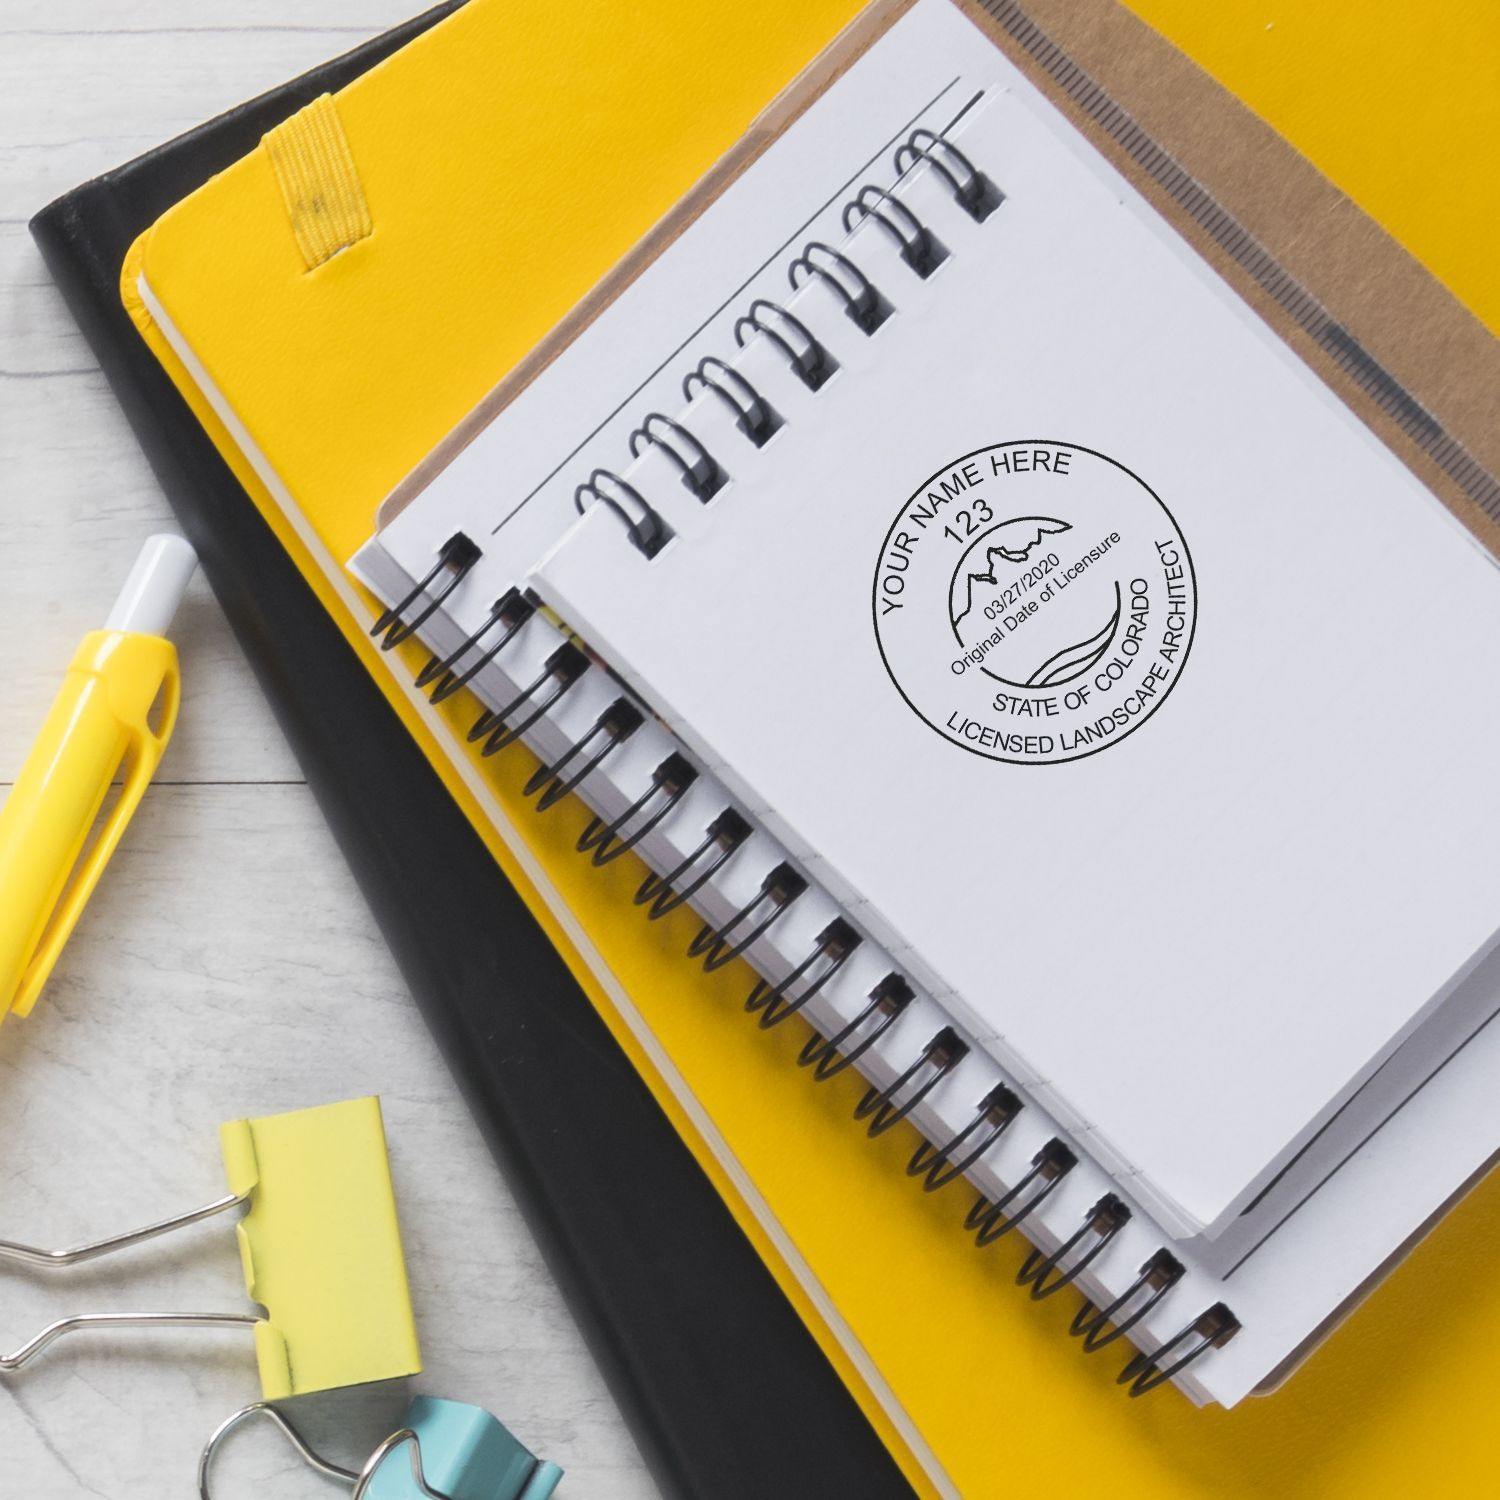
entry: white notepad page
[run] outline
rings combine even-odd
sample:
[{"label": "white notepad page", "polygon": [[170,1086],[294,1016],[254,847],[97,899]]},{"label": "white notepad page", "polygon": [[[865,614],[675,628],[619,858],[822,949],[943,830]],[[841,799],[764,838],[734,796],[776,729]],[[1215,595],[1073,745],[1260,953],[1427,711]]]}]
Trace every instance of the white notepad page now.
[{"label": "white notepad page", "polygon": [[[1007,196],[983,224],[960,211],[934,172],[921,211],[955,253],[918,289],[874,225],[850,252],[898,301],[898,312],[867,340],[821,283],[789,304],[841,367],[811,394],[770,340],[756,340],[737,365],[786,420],[764,449],[748,445],[713,392],[700,397],[688,421],[734,476],[706,507],[658,484],[676,539],[652,560],[627,545],[616,517],[600,506],[533,576],[538,589],[823,881],[1027,1082],[1131,1175],[1205,1227],[1224,1221],[1424,1017],[1493,941],[1500,904],[1500,781],[1491,774],[1500,710],[1487,644],[1500,634],[1500,578],[1466,533],[1231,293],[1027,103],[1013,95],[987,101],[952,134]],[[1114,590],[1125,606],[1095,664],[1048,693],[1010,687],[1109,620]],[[1006,632],[991,652],[1007,682],[957,666],[984,635],[951,636],[963,585]],[[1034,706],[1028,716],[984,710],[997,693]],[[886,601],[924,621],[896,635]],[[1063,701],[1081,686],[1092,690],[1081,712]]]}]

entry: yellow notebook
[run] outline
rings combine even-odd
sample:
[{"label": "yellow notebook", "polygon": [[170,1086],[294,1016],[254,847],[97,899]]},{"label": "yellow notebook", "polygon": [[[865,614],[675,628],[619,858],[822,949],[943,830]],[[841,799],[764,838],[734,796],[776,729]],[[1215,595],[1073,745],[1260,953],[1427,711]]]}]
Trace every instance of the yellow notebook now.
[{"label": "yellow notebook", "polygon": [[[1071,1494],[1101,1483],[1140,1496],[1394,1493],[1433,1471],[1484,1473],[1484,1399],[1500,1308],[1485,1279],[1496,1194],[1477,1194],[1280,1395],[1226,1412],[1197,1412],[1174,1396],[1124,1403],[1108,1365],[1079,1358],[1060,1299],[1035,1307],[1012,1288],[1017,1252],[977,1255],[956,1229],[964,1204],[914,1192],[901,1171],[913,1143],[895,1131],[872,1146],[847,1118],[859,1088],[847,1077],[815,1090],[791,1063],[801,1042],[795,1022],[752,1044],[742,1015],[743,973],[706,980],[679,958],[693,928],[685,913],[650,926],[618,920],[641,874],[624,861],[595,872],[572,849],[586,816],[572,805],[538,820],[520,800],[527,754],[518,748],[464,774],[452,772],[409,684],[425,653],[382,659],[366,634],[373,608],[339,566],[369,535],[375,503],[426,456],[506,370],[513,370],[744,132],[757,112],[852,16],[847,2],[684,13],[666,4],[569,14],[478,0],[306,120],[172,210],[139,242],[123,275],[124,295],[144,332],[277,532],[541,919],[917,1486],[925,1493],[998,1494],[1028,1482]],[[141,278],[192,351],[193,369],[176,356],[141,301]],[[298,185],[332,171],[352,195],[321,204]],[[579,76],[598,109],[556,108]],[[460,698],[444,706],[456,731],[474,716]],[[358,187],[339,177],[345,145]]]}]

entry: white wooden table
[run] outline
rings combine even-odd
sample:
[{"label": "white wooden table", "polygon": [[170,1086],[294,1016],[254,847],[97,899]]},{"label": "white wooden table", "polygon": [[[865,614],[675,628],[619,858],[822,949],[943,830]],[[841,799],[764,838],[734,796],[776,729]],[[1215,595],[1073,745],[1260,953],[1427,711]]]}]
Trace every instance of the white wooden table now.
[{"label": "white wooden table", "polygon": [[[561,1494],[627,1500],[657,1493],[425,1029],[212,597],[198,579],[178,621],[186,696],[178,730],[160,774],[33,1017],[0,1026],[0,1236],[58,1247],[138,1225],[219,1197],[218,1122],[375,1092],[382,1095],[426,1366],[416,1388],[489,1406],[532,1448],[568,1469]],[[400,21],[420,0],[0,0],[0,624],[8,660],[0,723],[0,783],[11,782],[80,636],[100,623],[143,537],[171,520],[149,469],[28,237],[26,219],[59,193]],[[0,1495],[52,1500],[88,1494],[126,1500],[190,1495],[198,1447],[221,1418],[259,1396],[249,1341],[239,1331],[185,1331],[175,1335],[76,1336],[0,1383]],[[80,1310],[246,1310],[230,1222],[224,1218],[89,1267],[42,1276],[0,1266],[0,1350],[9,1352],[55,1317]],[[217,1495],[285,1500],[331,1493],[268,1429],[249,1428],[226,1449]],[[304,1403],[308,1434],[356,1467],[405,1401],[405,1389],[387,1386]]]}]

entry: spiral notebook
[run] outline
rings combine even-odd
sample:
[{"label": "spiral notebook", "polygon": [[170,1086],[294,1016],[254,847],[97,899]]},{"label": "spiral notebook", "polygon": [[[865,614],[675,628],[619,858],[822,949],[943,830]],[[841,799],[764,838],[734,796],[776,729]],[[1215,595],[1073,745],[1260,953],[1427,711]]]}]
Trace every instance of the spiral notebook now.
[{"label": "spiral notebook", "polygon": [[[911,1174],[929,1187],[975,1186],[969,1229],[984,1244],[1015,1229],[1038,1245],[1023,1270],[1034,1295],[1074,1285],[1089,1297],[1072,1322],[1086,1349],[1139,1344],[1128,1382],[1142,1392],[1170,1372],[1194,1399],[1229,1403],[1275,1379],[1488,1161],[1495,1127],[1483,1083],[1494,976],[1483,919],[1447,911],[1444,944],[1423,950],[1424,980],[1364,1018],[1364,1062],[1316,1056],[1322,1107],[1298,1124],[1283,1055],[1263,1065],[1262,1097],[1281,1121],[1194,1183],[1167,1149],[1147,1159],[1066,1068],[1046,1070],[1013,1033],[1018,1021],[1047,1019],[1082,1052],[1083,1030],[1046,989],[1028,1011],[989,992],[1028,956],[1005,946],[981,997],[948,978],[959,947],[926,940],[875,903],[851,836],[880,834],[887,860],[947,879],[935,823],[881,832],[893,785],[873,781],[841,848],[818,833],[830,765],[877,774],[915,731],[929,796],[964,765],[1033,787],[1145,751],[1195,693],[1209,631],[1244,591],[1208,598],[1200,513],[1169,493],[1174,467],[1135,432],[1048,427],[973,432],[944,401],[1005,344],[1006,328],[986,328],[968,278],[1047,272],[1100,188],[1119,208],[1100,243],[1134,235],[1149,248],[1047,307],[1022,293],[1009,337],[1083,350],[1067,392],[1083,391],[1099,357],[1076,314],[1105,286],[1111,307],[1152,311],[1150,267],[1224,322],[1224,292],[955,8],[914,6],[807,110],[747,168],[744,154],[673,218],[666,249],[627,262],[629,287],[594,297],[392,500],[356,568],[392,606],[381,633],[388,645],[414,631],[435,651],[422,688],[436,699],[472,689],[485,703],[478,746],[524,737],[553,769],[533,789],[549,805],[571,787],[598,810],[584,847],[601,864],[629,849],[651,866],[638,902],[651,914],[692,903],[708,922],[695,956],[718,966],[739,946],[765,977],[745,998],[762,1023],[814,1024],[801,1055],[812,1077],[864,1071],[868,1128],[919,1127]],[[1135,713],[1074,716],[1068,744],[1040,706],[1018,738],[950,745],[893,639],[885,661],[877,611],[909,572],[920,510],[985,549],[948,580],[946,669],[1031,705],[1139,657],[1154,611],[1137,607],[1141,539],[1107,510],[1065,517],[1039,505],[985,520],[986,484],[1076,478],[1093,462],[1108,504],[1176,527],[1151,536],[1166,615],[1177,614],[1183,682],[1134,680]],[[878,535],[819,544],[819,588],[808,591],[780,532],[741,539],[759,549],[681,585],[680,559],[705,556],[749,495],[795,504],[767,466],[827,425],[848,393],[890,380],[887,349],[962,304],[964,340],[926,336],[893,411],[875,412],[842,452],[882,472]],[[1357,378],[1456,486],[1483,504],[1488,476],[1339,331],[1145,139],[1054,57],[1048,72]],[[1471,626],[1487,605],[1468,546],[1401,471],[1329,398],[1279,349],[1282,374],[1315,409],[1298,417],[1368,467],[1371,487],[1416,506],[1406,546],[1464,580]],[[847,586],[853,557],[871,635],[852,649],[808,647],[809,597]],[[996,936],[1018,886],[995,851],[962,917],[969,934]],[[1030,265],[991,250],[991,235],[1063,197],[1073,192]],[[1018,671],[1011,651],[1045,635],[1053,598],[1082,602],[1103,578],[1112,590]],[[1137,1026],[1110,1066],[1152,1065],[1172,1028],[1131,996]],[[714,692],[776,664],[746,739]],[[1446,863],[1487,816],[1479,785],[1438,872],[1457,906],[1486,904]],[[1166,1104],[1143,1081],[1139,1103],[1177,1121],[1168,1149],[1200,1129],[1182,1106],[1192,1079],[1172,1077]],[[1187,436],[1223,396],[1210,378],[1183,394],[1172,418]],[[1408,732],[1485,739],[1482,723],[1423,718],[1435,693],[1423,688]],[[142,279],[138,289],[203,391],[215,384]],[[1427,636],[1424,675],[1459,652],[1462,630],[1448,617]],[[752,588],[781,636],[729,628]],[[1172,340],[1143,314],[1132,327],[1131,359]],[[1292,548],[1280,592],[1258,580],[1269,621],[1300,579]],[[1254,1070],[1227,1044],[1207,1064],[1221,1084]],[[958,424],[924,465],[912,435],[918,408],[935,446],[945,419]],[[861,697],[873,651],[886,701],[869,713]],[[1081,907],[1089,874],[1072,868],[1058,908]],[[950,728],[959,740],[986,735],[977,709]],[[823,519],[805,496],[794,517],[805,538]],[[1152,927],[1118,952],[1163,947]],[[762,782],[794,776],[785,806]],[[1014,7],[990,7],[1016,40]],[[594,510],[570,535],[577,497]],[[992,536],[992,520],[1037,522]],[[832,748],[824,704],[840,705]],[[1341,684],[1357,700],[1364,666]],[[671,642],[641,636],[669,620]],[[689,604],[709,576],[707,610]],[[1444,775],[1464,777],[1445,744]],[[1203,936],[1181,921],[1174,942]]]},{"label": "spiral notebook", "polygon": [[[1500,627],[1500,578],[1473,538],[946,0],[918,3],[522,390],[394,496],[353,568],[387,603],[386,642],[417,632],[434,653],[422,685],[442,696],[467,686],[486,704],[470,737],[492,749],[523,736],[544,760],[530,789],[543,806],[577,792],[597,813],[584,844],[601,863],[633,850],[651,867],[636,898],[648,919],[689,902],[704,919],[689,956],[711,969],[742,956],[758,971],[745,1006],[767,1028],[798,1014],[815,1028],[801,1059],[816,1072],[855,1067],[870,1081],[861,1114],[872,1133],[909,1120],[923,1136],[909,1167],[931,1189],[965,1176],[977,1194],[967,1224],[981,1244],[1017,1229],[1035,1243],[1026,1278],[1043,1294],[1073,1283],[1087,1296],[1075,1326],[1089,1349],[1126,1335],[1134,1391],[1173,1377],[1196,1399],[1231,1403],[1275,1377],[1489,1161],[1496,1127],[1485,1079],[1500,972],[1495,959],[1500,793],[1487,769],[1498,711],[1476,643]],[[1481,504],[1496,490],[1439,428],[1430,445]]]}]

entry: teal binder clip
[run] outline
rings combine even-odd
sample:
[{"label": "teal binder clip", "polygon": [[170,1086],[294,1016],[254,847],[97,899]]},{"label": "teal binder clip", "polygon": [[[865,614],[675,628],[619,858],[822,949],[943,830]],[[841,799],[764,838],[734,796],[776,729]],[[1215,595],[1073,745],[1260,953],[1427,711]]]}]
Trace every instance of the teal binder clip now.
[{"label": "teal binder clip", "polygon": [[308,1465],[327,1477],[351,1484],[353,1500],[549,1500],[564,1474],[556,1464],[535,1458],[490,1412],[468,1404],[420,1396],[411,1401],[401,1427],[384,1439],[357,1473],[332,1463],[317,1454],[280,1410],[264,1402],[244,1408],[223,1422],[206,1443],[198,1467],[199,1500],[213,1500],[208,1479],[215,1454],[227,1436],[245,1421],[261,1416],[278,1428]]}]

